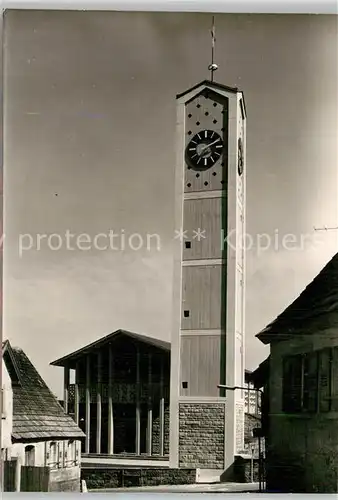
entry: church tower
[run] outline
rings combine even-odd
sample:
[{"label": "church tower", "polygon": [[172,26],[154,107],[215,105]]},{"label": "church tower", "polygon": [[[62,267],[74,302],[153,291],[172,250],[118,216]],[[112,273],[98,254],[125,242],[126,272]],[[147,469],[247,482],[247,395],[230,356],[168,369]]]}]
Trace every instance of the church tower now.
[{"label": "church tower", "polygon": [[243,241],[245,233],[245,191],[246,113],[243,93],[238,90],[210,81],[204,81],[177,96],[176,184],[175,191],[176,201],[173,322],[172,327],[170,409],[170,467],[217,469],[221,473],[230,467],[236,454],[244,448],[244,393],[241,389],[229,390],[219,389],[219,385],[244,387],[244,330],[245,258]]}]

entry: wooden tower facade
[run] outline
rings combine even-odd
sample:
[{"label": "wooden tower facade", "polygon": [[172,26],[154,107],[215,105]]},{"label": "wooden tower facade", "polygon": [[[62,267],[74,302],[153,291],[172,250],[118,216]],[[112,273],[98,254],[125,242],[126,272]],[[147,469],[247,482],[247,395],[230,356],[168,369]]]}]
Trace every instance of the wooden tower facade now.
[{"label": "wooden tower facade", "polygon": [[176,226],[174,276],[174,302],[171,345],[170,430],[170,467],[194,467],[208,469],[228,469],[233,462],[235,454],[243,449],[244,433],[244,394],[242,390],[224,391],[217,385],[244,386],[244,338],[245,256],[243,243],[245,231],[245,184],[246,114],[243,94],[236,89],[209,81],[205,81],[177,96],[176,203]]}]

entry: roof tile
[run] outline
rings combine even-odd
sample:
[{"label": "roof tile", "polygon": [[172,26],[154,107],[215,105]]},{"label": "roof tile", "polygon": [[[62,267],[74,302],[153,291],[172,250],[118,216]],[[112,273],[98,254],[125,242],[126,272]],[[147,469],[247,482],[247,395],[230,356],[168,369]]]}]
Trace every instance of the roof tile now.
[{"label": "roof tile", "polygon": [[42,439],[73,438],[83,438],[84,434],[71,417],[65,413],[62,407],[47,386],[31,362],[26,355],[21,349],[11,347],[12,354],[20,375],[21,384],[13,384],[12,388],[13,392],[13,427],[12,436],[14,440]]}]

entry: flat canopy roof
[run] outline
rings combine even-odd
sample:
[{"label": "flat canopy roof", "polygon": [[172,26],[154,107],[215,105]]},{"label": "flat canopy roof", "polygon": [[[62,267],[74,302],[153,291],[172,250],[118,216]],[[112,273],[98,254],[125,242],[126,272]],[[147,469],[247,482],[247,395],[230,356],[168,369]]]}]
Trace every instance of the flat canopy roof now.
[{"label": "flat canopy roof", "polygon": [[170,352],[171,348],[170,342],[165,341],[153,338],[143,335],[125,330],[119,329],[81,348],[50,363],[50,365],[57,366],[64,366],[84,355],[113,341],[122,336],[125,336],[148,345],[164,351]]}]

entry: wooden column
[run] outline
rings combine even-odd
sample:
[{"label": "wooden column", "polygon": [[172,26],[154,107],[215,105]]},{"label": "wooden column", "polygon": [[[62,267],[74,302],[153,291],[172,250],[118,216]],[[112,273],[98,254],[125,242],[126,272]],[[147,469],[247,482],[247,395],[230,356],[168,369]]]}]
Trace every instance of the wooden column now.
[{"label": "wooden column", "polygon": [[109,343],[109,370],[108,393],[108,454],[112,455],[114,452],[114,432],[113,409],[113,401],[112,397],[113,393],[113,389],[112,384],[113,386],[114,368],[114,361],[112,349],[112,345]]},{"label": "wooden column", "polygon": [[159,431],[160,439],[160,455],[164,457],[164,411],[165,407],[164,402],[164,368],[163,357],[161,357],[161,363],[160,384],[160,402],[159,417],[159,421],[160,433]]},{"label": "wooden column", "polygon": [[140,455],[140,430],[141,432],[140,424],[141,424],[140,420],[141,420],[140,416],[141,411],[140,404],[140,355],[139,346],[137,346],[136,361],[136,441],[136,451],[135,449],[136,455]]},{"label": "wooden column", "polygon": [[70,367],[66,366],[64,368],[64,410],[68,415],[68,405],[69,389],[69,385],[70,373],[69,368]]},{"label": "wooden column", "polygon": [[101,407],[102,399],[102,392],[101,394],[102,388],[102,353],[100,350],[97,355],[97,410],[97,414],[96,437],[96,453],[99,454],[101,453],[101,435],[102,415]]},{"label": "wooden column", "polygon": [[90,453],[90,398],[91,379],[90,372],[90,355],[87,355],[86,362],[86,410],[85,414],[86,428],[85,449],[85,453],[88,454]]},{"label": "wooden column", "polygon": [[148,408],[147,431],[147,453],[150,457],[152,453],[152,386],[151,388],[152,380],[152,356],[149,352],[148,357]]},{"label": "wooden column", "polygon": [[79,407],[80,403],[79,392],[79,381],[80,369],[79,360],[76,364],[75,374],[74,399],[74,418],[77,425],[79,425]]}]

